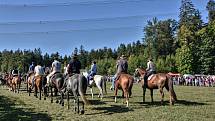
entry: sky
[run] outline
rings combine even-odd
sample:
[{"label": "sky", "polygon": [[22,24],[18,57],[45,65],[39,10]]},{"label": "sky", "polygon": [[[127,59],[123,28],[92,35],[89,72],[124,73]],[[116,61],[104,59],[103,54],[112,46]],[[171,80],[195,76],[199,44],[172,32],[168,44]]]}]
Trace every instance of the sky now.
[{"label": "sky", "polygon": [[[149,19],[150,21],[153,17],[157,17],[160,20],[170,19],[169,18],[178,20],[179,12],[179,8],[181,4],[181,0],[0,0],[0,51],[5,49],[9,50],[24,49],[28,49],[41,48],[43,53],[53,53],[58,52],[62,55],[70,55],[76,46],[78,49],[82,44],[85,50],[97,49],[105,47],[116,48],[122,43],[126,44],[134,42],[138,40],[142,41],[143,35],[144,37],[143,29]],[[201,12],[202,18],[206,23],[207,17],[206,5],[209,0],[192,0],[195,7]]]}]

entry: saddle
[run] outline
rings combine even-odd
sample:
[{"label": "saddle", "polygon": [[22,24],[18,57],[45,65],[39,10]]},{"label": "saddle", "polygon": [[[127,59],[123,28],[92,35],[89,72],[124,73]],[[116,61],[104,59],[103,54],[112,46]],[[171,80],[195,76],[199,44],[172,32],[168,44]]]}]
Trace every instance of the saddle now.
[{"label": "saddle", "polygon": [[124,72],[122,72],[118,74],[117,75],[115,81],[119,79],[121,75],[122,74],[128,74]]},{"label": "saddle", "polygon": [[147,79],[148,81],[152,79],[152,77],[156,74],[152,74],[150,75],[149,75]]}]

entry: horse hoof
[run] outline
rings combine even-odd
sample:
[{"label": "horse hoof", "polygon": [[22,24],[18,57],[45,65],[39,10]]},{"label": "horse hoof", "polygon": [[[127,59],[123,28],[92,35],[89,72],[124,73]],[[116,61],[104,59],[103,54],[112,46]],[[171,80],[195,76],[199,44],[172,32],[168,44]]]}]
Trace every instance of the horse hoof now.
[{"label": "horse hoof", "polygon": [[59,103],[58,99],[56,102],[57,103]]},{"label": "horse hoof", "polygon": [[51,103],[53,103],[53,100],[51,100]]},{"label": "horse hoof", "polygon": [[43,99],[46,100],[46,98]]},{"label": "horse hoof", "polygon": [[80,114],[84,115],[83,114],[86,112],[84,110],[80,110]]}]

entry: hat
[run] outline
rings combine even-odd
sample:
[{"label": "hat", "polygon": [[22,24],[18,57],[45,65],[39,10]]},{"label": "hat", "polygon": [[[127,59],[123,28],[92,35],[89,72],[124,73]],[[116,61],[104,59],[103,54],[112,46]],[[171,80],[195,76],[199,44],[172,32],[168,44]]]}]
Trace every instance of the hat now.
[{"label": "hat", "polygon": [[72,55],[73,58],[77,58],[78,56],[76,53]]},{"label": "hat", "polygon": [[119,58],[123,59],[127,56],[123,55],[120,55],[122,56]]},{"label": "hat", "polygon": [[148,61],[152,61],[152,60],[151,56],[149,59],[148,57]]}]

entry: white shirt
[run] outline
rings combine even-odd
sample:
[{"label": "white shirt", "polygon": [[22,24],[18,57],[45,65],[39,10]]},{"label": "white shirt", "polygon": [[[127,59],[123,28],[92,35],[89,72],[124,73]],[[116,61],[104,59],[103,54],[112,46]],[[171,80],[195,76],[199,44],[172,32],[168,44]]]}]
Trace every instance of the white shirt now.
[{"label": "white shirt", "polygon": [[44,71],[42,67],[43,66],[37,65],[34,70],[35,74],[35,76],[44,75]]},{"label": "white shirt", "polygon": [[52,64],[53,72],[61,72],[61,63],[59,61],[55,60],[54,61]]}]

